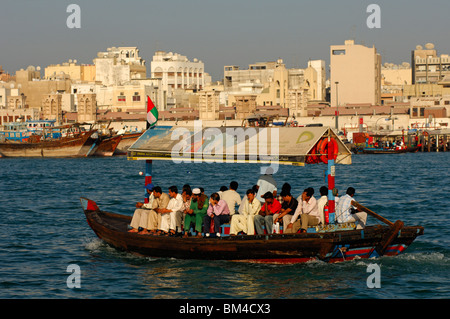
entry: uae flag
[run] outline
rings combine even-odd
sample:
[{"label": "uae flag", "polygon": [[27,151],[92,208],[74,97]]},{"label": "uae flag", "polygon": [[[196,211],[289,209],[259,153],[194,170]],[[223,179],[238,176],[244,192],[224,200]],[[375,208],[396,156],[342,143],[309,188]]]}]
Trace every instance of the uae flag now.
[{"label": "uae flag", "polygon": [[156,123],[158,119],[158,111],[149,96],[147,96],[147,117],[148,127],[151,127],[156,124]]}]

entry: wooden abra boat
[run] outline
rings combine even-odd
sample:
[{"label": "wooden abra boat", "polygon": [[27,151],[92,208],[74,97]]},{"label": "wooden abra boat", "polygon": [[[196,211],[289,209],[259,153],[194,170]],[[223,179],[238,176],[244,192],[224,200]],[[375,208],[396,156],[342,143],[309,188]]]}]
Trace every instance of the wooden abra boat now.
[{"label": "wooden abra boat", "polygon": [[[355,223],[334,224],[335,204],[333,193],[335,172],[335,163],[351,164],[351,153],[337,136],[332,129],[324,127],[238,128],[225,128],[161,127],[156,127],[147,130],[128,150],[128,159],[146,159],[146,169],[145,184],[151,183],[152,160],[193,161],[201,162],[206,161],[253,163],[269,163],[274,160],[278,164],[289,164],[297,166],[316,163],[328,163],[328,204],[330,224],[309,228],[306,233],[296,234],[276,234],[233,236],[227,236],[226,226],[222,225],[222,235],[218,237],[190,237],[186,238],[145,235],[128,232],[128,227],[133,217],[100,210],[95,201],[85,198],[80,199],[88,223],[98,237],[117,249],[145,256],[190,259],[226,260],[267,263],[296,263],[318,260],[329,262],[335,262],[353,259],[357,257],[368,258],[383,256],[394,256],[403,252],[425,230],[420,226],[405,226],[401,220],[393,223],[356,202],[351,203],[387,225],[366,226],[363,230],[356,229]],[[262,140],[267,143],[255,143]]]},{"label": "wooden abra boat", "polygon": [[266,263],[299,263],[314,260],[320,260],[326,262],[337,262],[351,260],[357,257],[364,258],[370,258],[382,256],[394,256],[403,252],[414,240],[418,236],[423,234],[423,226],[402,227],[403,223],[399,221],[388,226],[369,226],[362,230],[356,230],[354,224],[333,225],[332,230],[328,230],[324,227],[318,227],[310,228],[307,233],[297,234],[282,234],[239,236],[228,236],[224,234],[220,237],[210,238],[187,237],[189,238],[141,235],[127,231],[132,217],[100,210],[95,202],[85,198],[80,198],[88,223],[98,237],[110,245],[120,250],[151,257],[167,257],[185,259],[229,260],[236,261]]}]

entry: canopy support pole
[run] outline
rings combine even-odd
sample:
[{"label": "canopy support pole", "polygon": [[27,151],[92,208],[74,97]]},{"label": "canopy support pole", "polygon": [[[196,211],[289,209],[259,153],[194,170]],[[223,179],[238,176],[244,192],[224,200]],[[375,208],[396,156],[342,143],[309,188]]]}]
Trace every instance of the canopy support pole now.
[{"label": "canopy support pole", "polygon": [[[331,224],[335,223],[335,197],[333,193],[333,189],[335,188],[335,164],[333,151],[331,147],[327,147],[327,156],[328,158],[327,163],[328,167],[327,171],[328,191],[328,203],[329,223]],[[330,129],[328,131],[328,143],[330,143],[331,138]]]},{"label": "canopy support pole", "polygon": [[[151,183],[152,183],[152,160],[146,160],[145,169],[145,186],[146,186]],[[149,100],[150,98],[148,97],[146,105],[147,113],[146,129],[148,130],[154,127],[150,123],[148,119],[148,115],[150,111],[149,108]],[[147,203],[149,202],[150,193],[149,195],[146,188],[145,193],[145,197],[144,202]]]}]

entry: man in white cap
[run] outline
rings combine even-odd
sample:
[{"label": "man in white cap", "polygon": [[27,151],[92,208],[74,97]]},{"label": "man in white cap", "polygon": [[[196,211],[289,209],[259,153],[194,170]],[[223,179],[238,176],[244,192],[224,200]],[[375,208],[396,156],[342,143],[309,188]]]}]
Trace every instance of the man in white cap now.
[{"label": "man in white cap", "polygon": [[191,225],[191,223],[194,223],[194,229],[197,233],[197,237],[201,237],[203,220],[207,213],[207,210],[209,206],[209,201],[207,196],[201,192],[200,188],[194,188],[192,191],[192,197],[190,207],[186,212],[184,223],[184,237],[188,237]]}]

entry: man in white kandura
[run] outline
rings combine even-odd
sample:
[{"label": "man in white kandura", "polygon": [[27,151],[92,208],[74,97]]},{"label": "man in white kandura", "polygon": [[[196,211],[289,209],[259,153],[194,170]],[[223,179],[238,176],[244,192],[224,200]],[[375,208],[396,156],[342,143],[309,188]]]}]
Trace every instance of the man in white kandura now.
[{"label": "man in white kandura", "polygon": [[146,190],[149,195],[148,203],[136,202],[136,209],[133,215],[130,225],[131,229],[128,231],[143,234],[148,233],[148,229],[150,228],[148,223],[149,219],[149,213],[156,214],[153,210],[154,194],[153,196],[154,185],[151,183],[145,186]]},{"label": "man in white kandura", "polygon": [[254,189],[249,189],[246,193],[247,197],[244,201],[242,205],[244,205],[241,213],[233,215],[231,219],[230,231],[230,235],[235,235],[241,231],[248,235],[255,235],[254,221],[254,217],[258,215],[261,208],[261,202],[256,198]]},{"label": "man in white kandura", "polygon": [[169,195],[171,199],[168,204],[166,209],[162,213],[160,230],[162,231],[162,235],[167,235],[174,236],[176,233],[176,224],[177,214],[182,213],[183,207],[183,200],[182,196],[178,192],[178,188],[175,186],[170,186],[169,189]]}]

